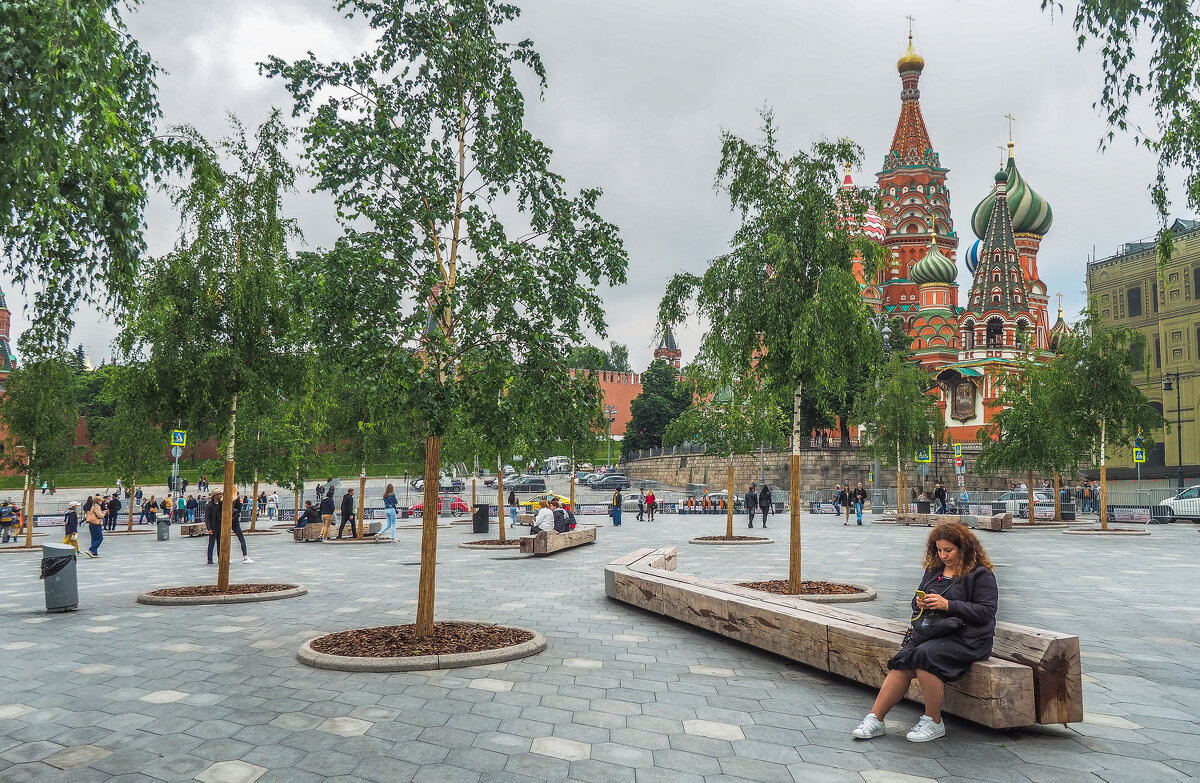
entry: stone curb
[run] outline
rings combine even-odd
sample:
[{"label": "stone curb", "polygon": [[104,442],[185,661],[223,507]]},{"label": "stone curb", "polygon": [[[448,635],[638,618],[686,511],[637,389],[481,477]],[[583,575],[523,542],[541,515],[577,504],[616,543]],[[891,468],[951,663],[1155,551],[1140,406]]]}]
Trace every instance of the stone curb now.
[{"label": "stone curb", "polygon": [[[423,530],[423,525],[421,524],[399,525],[395,526],[397,530]],[[449,524],[439,524],[435,527],[439,529],[448,529],[452,526]]]},{"label": "stone curb", "polygon": [[[318,637],[306,641],[296,653],[297,660],[311,667],[338,671],[383,673],[471,667],[499,663],[538,654],[546,649],[546,638],[532,629],[517,628],[532,633],[534,637],[523,643],[493,650],[455,654],[380,658],[330,655],[313,650],[310,643]],[[478,625],[495,625],[491,623],[468,623]]]},{"label": "stone curb", "polygon": [[382,538],[377,540],[372,536],[367,536],[362,539],[353,538],[333,539],[326,539],[318,543],[332,545],[365,544],[391,544],[394,540],[390,538]]},{"label": "stone curb", "polygon": [[773,539],[767,538],[763,538],[756,540],[747,541],[741,540],[728,541],[704,540],[697,538],[693,538],[687,543],[699,545],[732,546],[743,545],[762,545],[775,543]]},{"label": "stone curb", "polygon": [[1111,530],[1107,531],[1099,529],[1086,530],[1078,529],[1068,529],[1060,532],[1065,535],[1122,536],[1148,536],[1152,534],[1149,530],[1143,531],[1117,531]]},{"label": "stone curb", "polygon": [[1027,532],[1043,530],[1065,530],[1071,527],[1065,523],[1046,523],[1035,525],[1020,525],[1014,524],[1012,527],[998,532]]},{"label": "stone curb", "polygon": [[302,596],[308,592],[304,586],[296,585],[288,589],[270,592],[243,594],[203,596],[154,596],[149,593],[137,595],[137,602],[142,604],[162,606],[178,606],[232,604],[270,601]]},{"label": "stone curb", "polygon": [[43,547],[39,544],[35,544],[29,547],[21,546],[0,546],[0,553],[8,553],[23,552],[27,553],[36,552],[41,552]]},{"label": "stone curb", "polygon": [[[763,591],[766,595],[780,597],[789,597],[813,603],[854,603],[871,601],[877,599],[877,591],[873,588],[867,586],[850,583],[844,583],[863,591],[862,593],[840,594],[794,595],[784,596],[780,594]],[[730,583],[736,586],[737,583]]]},{"label": "stone curb", "polygon": [[135,529],[131,531],[122,530],[110,531],[104,531],[104,536],[107,537],[115,535],[119,536],[128,535],[145,535],[154,534],[158,531],[155,529]]},{"label": "stone curb", "polygon": [[277,530],[269,530],[259,529],[254,531],[248,530],[243,530],[243,535],[278,535],[283,531]]},{"label": "stone curb", "polygon": [[465,542],[458,544],[458,548],[482,551],[494,550],[503,551],[515,549],[520,549],[520,545],[519,541],[515,541],[504,545],[483,545],[471,542]]}]

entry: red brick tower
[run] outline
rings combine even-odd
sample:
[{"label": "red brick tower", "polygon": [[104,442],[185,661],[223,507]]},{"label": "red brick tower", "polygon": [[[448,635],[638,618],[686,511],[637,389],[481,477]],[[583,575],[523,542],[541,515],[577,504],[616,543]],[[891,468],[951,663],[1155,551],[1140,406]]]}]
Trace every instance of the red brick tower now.
[{"label": "red brick tower", "polygon": [[681,365],[682,351],[678,348],[671,329],[668,325],[659,344],[654,351],[653,355],[654,359],[662,359],[673,365],[677,370]]}]

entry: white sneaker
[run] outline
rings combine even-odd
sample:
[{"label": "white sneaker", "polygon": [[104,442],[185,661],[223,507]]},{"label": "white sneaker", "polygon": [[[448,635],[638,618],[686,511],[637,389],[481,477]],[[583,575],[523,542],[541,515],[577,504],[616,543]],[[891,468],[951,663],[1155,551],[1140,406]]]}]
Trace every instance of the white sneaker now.
[{"label": "white sneaker", "polygon": [[250,558],[248,556],[243,558],[243,563],[246,564],[251,564],[255,562]]},{"label": "white sneaker", "polygon": [[946,732],[944,722],[940,723],[935,723],[931,717],[923,715],[918,722],[906,735],[907,740],[911,742],[925,742],[938,739],[945,736]]},{"label": "white sneaker", "polygon": [[885,724],[872,713],[869,713],[852,733],[855,738],[866,739],[882,736],[886,733]]}]

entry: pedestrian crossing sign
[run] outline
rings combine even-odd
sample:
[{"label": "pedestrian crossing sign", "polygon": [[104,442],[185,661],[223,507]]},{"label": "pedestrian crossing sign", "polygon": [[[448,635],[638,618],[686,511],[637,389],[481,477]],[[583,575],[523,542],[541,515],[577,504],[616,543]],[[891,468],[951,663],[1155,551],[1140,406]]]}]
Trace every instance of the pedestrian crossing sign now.
[{"label": "pedestrian crossing sign", "polygon": [[1145,456],[1145,448],[1134,448],[1134,463],[1143,463],[1146,461]]},{"label": "pedestrian crossing sign", "polygon": [[171,445],[182,447],[186,446],[187,431],[183,430],[173,430],[171,436]]},{"label": "pedestrian crossing sign", "polygon": [[962,456],[962,443],[954,443],[954,455],[956,458]]},{"label": "pedestrian crossing sign", "polygon": [[915,460],[919,463],[930,463],[933,461],[932,456],[932,446],[926,446],[918,449]]}]

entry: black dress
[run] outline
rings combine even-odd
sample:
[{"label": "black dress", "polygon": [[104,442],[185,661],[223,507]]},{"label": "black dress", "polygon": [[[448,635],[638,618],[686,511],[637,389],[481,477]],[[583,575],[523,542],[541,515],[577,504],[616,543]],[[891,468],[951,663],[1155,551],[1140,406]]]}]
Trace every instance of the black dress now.
[{"label": "black dress", "polygon": [[[972,663],[991,656],[998,604],[998,588],[994,574],[984,566],[979,566],[960,580],[951,580],[942,576],[943,567],[926,570],[918,589],[930,593],[942,594],[950,602],[946,614],[961,618],[965,624],[960,633],[902,647],[888,662],[888,669],[920,669],[931,673],[947,683],[961,678]],[[915,595],[912,603],[914,616],[918,610]]]}]

